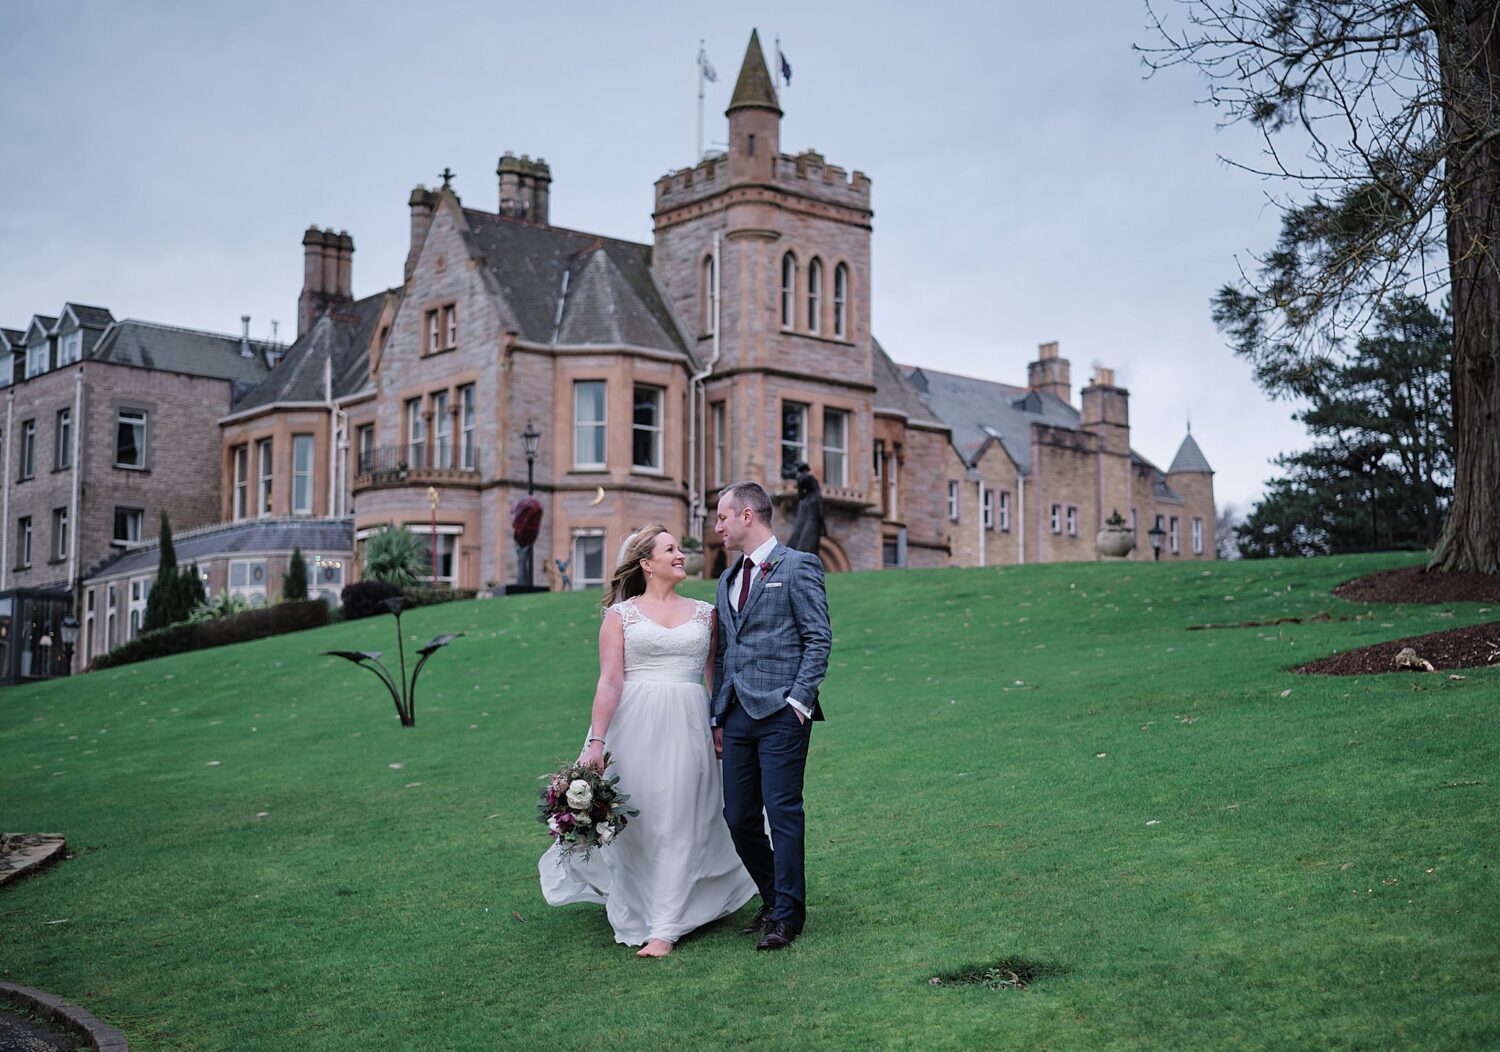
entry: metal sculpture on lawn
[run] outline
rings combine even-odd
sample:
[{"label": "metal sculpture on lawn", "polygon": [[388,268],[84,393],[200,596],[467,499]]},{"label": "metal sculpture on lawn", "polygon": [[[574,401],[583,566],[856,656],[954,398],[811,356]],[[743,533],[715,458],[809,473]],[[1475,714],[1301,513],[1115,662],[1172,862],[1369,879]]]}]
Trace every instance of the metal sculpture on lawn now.
[{"label": "metal sculpture on lawn", "polygon": [[438,635],[416,651],[420,657],[413,670],[408,684],[406,677],[404,641],[400,623],[401,612],[408,603],[404,596],[385,600],[385,605],[395,617],[398,643],[400,678],[396,679],[380,660],[382,651],[353,651],[333,650],[321,652],[326,656],[342,657],[374,673],[387,688],[394,702],[403,727],[414,727],[414,707],[416,683],[422,669],[434,653],[465,633],[461,632]]}]

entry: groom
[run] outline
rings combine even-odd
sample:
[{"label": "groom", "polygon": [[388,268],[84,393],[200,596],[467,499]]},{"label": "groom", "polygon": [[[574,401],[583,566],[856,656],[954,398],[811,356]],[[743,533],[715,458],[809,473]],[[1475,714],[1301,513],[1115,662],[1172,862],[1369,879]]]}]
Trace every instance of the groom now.
[{"label": "groom", "polygon": [[[759,934],[758,950],[776,950],[790,946],[805,924],[803,779],[812,721],[823,719],[817,696],[827,668],[831,639],[821,560],[815,555],[789,549],[778,542],[771,530],[772,505],[768,492],[756,482],[741,482],[724,489],[718,504],[716,530],[728,549],[742,555],[719,580],[716,603],[718,629],[714,661],[712,712],[715,745],[723,759],[724,814],[738,854],[760,890],[762,906],[744,934]],[[763,811],[772,832],[767,839]]]}]

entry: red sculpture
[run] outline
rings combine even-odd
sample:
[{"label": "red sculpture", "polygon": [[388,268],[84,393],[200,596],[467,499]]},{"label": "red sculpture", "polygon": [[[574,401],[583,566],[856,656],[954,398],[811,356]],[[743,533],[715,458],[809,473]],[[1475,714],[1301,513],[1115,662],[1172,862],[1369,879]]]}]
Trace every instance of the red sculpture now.
[{"label": "red sculpture", "polygon": [[513,535],[517,546],[528,547],[535,542],[539,534],[543,516],[543,509],[541,504],[536,498],[529,496],[518,501],[513,512]]}]

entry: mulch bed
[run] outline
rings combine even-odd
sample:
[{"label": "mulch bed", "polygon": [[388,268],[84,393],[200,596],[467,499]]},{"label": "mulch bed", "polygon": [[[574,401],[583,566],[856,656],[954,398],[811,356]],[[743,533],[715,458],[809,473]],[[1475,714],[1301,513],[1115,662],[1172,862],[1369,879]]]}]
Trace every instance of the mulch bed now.
[{"label": "mulch bed", "polygon": [[[1338,654],[1296,667],[1295,672],[1350,676],[1399,672],[1394,660],[1400,651],[1409,647],[1439,670],[1480,667],[1500,667],[1500,621],[1375,644]],[[1465,602],[1500,603],[1500,577],[1478,573],[1428,573],[1424,567],[1413,567],[1364,576],[1334,588],[1332,594],[1352,602],[1400,604],[1431,604]]]},{"label": "mulch bed", "polygon": [[1407,647],[1413,648],[1418,656],[1432,663],[1436,670],[1482,667],[1500,667],[1500,621],[1482,624],[1372,645],[1337,654],[1293,668],[1296,672],[1351,676],[1405,671],[1409,674],[1426,675],[1398,669],[1395,663],[1396,654]]},{"label": "mulch bed", "polygon": [[1500,603],[1500,576],[1474,572],[1430,573],[1423,567],[1411,567],[1373,574],[1350,581],[1333,589],[1333,595],[1352,602],[1403,604],[1429,604],[1461,602]]}]

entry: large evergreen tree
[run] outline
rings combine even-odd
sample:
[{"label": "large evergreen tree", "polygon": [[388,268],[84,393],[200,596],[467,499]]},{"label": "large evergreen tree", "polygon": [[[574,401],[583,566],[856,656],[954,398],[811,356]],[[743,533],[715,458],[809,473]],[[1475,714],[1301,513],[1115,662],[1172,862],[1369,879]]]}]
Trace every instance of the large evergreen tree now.
[{"label": "large evergreen tree", "polygon": [[1253,362],[1265,388],[1290,394],[1305,377],[1340,358],[1396,293],[1432,300],[1446,288],[1452,305],[1453,343],[1448,367],[1453,416],[1453,497],[1429,565],[1434,569],[1500,573],[1500,159],[1500,30],[1493,0],[1176,0],[1177,17],[1165,13],[1168,0],[1147,0],[1150,18],[1161,46],[1142,49],[1152,69],[1186,63],[1208,77],[1210,101],[1232,121],[1246,120],[1263,132],[1267,148],[1263,174],[1301,188],[1301,201],[1285,201],[1278,244],[1215,297],[1214,317],[1239,353]]},{"label": "large evergreen tree", "polygon": [[1447,367],[1451,344],[1449,322],[1419,300],[1398,296],[1380,310],[1373,333],[1359,340],[1347,360],[1326,362],[1297,379],[1294,392],[1310,406],[1299,415],[1316,441],[1312,449],[1277,458],[1287,474],[1273,481],[1267,494],[1236,532],[1242,554],[1254,558],[1397,548],[1428,548],[1437,540],[1450,490],[1452,436]]},{"label": "large evergreen tree", "polygon": [[141,629],[146,631],[164,627],[180,619],[178,613],[181,605],[182,581],[178,568],[168,513],[163,508],[161,515],[158,570],[149,595]]},{"label": "large evergreen tree", "polygon": [[308,598],[308,584],[306,563],[299,547],[295,547],[288,568],[283,577],[281,597],[283,601],[304,600]]}]

